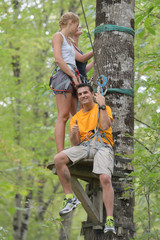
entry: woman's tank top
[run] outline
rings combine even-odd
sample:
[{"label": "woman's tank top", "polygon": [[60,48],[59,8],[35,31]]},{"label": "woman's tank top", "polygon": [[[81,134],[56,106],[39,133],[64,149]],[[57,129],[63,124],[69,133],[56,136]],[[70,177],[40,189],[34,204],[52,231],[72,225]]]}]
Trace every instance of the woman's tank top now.
[{"label": "woman's tank top", "polygon": [[[76,64],[77,68],[82,76],[85,77],[87,77],[86,72],[86,68],[87,62],[83,63],[76,60]],[[74,46],[77,51],[82,55],[83,55],[83,52],[75,46]]]},{"label": "woman's tank top", "polygon": [[[76,64],[75,59],[76,54],[74,50],[74,48],[71,42],[71,45],[68,43],[64,35],[60,32],[59,32],[63,38],[63,42],[61,48],[62,57],[64,61],[68,64],[74,65],[76,68]],[[70,65],[68,65],[71,69],[72,69]]]}]

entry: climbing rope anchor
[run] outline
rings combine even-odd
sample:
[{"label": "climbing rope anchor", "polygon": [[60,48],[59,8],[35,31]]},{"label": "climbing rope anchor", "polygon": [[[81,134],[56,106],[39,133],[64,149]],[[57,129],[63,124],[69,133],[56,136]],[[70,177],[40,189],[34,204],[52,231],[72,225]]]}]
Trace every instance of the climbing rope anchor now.
[{"label": "climbing rope anchor", "polygon": [[[107,83],[107,79],[104,75],[100,75],[97,79],[98,87],[97,86],[97,91],[100,91],[103,97],[104,95],[103,88]],[[104,81],[102,84],[102,80],[100,84],[100,79],[102,79],[103,77]],[[105,92],[106,92],[106,91],[105,90]]]}]

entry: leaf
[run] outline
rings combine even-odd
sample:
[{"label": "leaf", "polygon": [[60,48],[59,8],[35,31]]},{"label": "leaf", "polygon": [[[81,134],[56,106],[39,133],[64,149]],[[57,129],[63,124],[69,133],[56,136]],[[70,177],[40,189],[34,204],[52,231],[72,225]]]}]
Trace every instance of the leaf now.
[{"label": "leaf", "polygon": [[154,6],[151,6],[147,11],[147,12],[149,15],[154,8]]},{"label": "leaf", "polygon": [[144,25],[147,29],[147,27],[151,26],[151,19],[148,17],[147,17],[144,22]]},{"label": "leaf", "polygon": [[143,34],[144,36],[145,29],[143,26],[142,28],[140,28],[135,31],[135,35],[140,34],[138,35]]},{"label": "leaf", "polygon": [[141,23],[145,16],[141,15],[139,15],[139,16],[135,18],[135,23],[136,27],[139,23]]},{"label": "leaf", "polygon": [[149,32],[153,35],[156,35],[156,33],[154,29],[155,28],[150,27],[146,27]]}]

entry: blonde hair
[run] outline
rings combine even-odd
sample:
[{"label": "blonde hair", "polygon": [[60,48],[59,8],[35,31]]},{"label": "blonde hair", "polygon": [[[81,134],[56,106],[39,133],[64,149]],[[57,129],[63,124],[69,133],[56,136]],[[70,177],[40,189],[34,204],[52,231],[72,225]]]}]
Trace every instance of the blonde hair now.
[{"label": "blonde hair", "polygon": [[61,29],[65,26],[67,25],[69,20],[73,20],[74,23],[77,22],[79,23],[79,19],[78,15],[77,15],[72,12],[68,12],[63,15],[62,16],[60,19],[59,24],[60,29]]}]

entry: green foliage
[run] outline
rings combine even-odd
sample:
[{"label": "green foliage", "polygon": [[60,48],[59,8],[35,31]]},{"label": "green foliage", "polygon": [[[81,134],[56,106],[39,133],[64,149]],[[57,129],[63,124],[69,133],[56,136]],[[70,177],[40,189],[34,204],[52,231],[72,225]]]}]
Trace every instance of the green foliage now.
[{"label": "green foliage", "polygon": [[137,120],[135,122],[135,130],[134,134],[135,140],[135,151],[133,163],[135,170],[132,174],[134,177],[134,186],[136,199],[135,210],[135,220],[137,227],[137,235],[135,239],[142,239],[153,240],[158,239],[160,232],[159,224],[158,223],[160,219],[159,198],[160,189],[159,187],[160,179],[159,175],[160,161],[160,157],[159,153],[160,147],[159,137],[160,129],[160,118],[159,114],[160,110],[159,106],[160,102],[159,95],[160,90],[159,73],[160,64],[159,59],[160,54],[159,36],[159,3],[158,1],[137,1],[136,5],[135,26],[136,30],[135,45],[135,116]]},{"label": "green foliage", "polygon": [[[58,178],[45,168],[47,162],[52,162],[56,151],[54,135],[54,129],[57,116],[55,98],[48,85],[50,75],[54,66],[53,59],[53,53],[51,43],[53,34],[58,30],[58,21],[62,13],[69,11],[75,11],[80,17],[80,22],[83,29],[83,34],[80,40],[80,48],[85,52],[92,50],[79,0],[70,1],[34,0],[23,0],[19,1],[18,11],[14,8],[13,1],[0,1],[1,14],[0,39],[0,68],[1,72],[0,105],[0,161],[1,165],[0,200],[0,239],[13,239],[13,218],[16,211],[15,204],[15,196],[18,192],[22,198],[21,214],[25,211],[24,203],[28,193],[33,190],[33,195],[27,240],[33,239],[38,240],[58,239],[59,231],[62,226],[58,214],[63,197],[63,192],[59,184]],[[159,159],[160,145],[159,138],[160,128],[159,124],[160,100],[159,96],[160,88],[159,74],[160,60],[160,30],[158,25],[160,16],[159,12],[160,8],[158,0],[148,1],[136,0],[135,28],[136,32],[135,41],[135,119],[135,150],[133,163],[136,170],[132,173],[136,200],[135,213],[135,220],[137,227],[137,235],[135,239],[157,240],[160,233],[159,223],[160,217],[159,200],[160,192],[159,186],[160,182],[159,171],[160,163]],[[70,236],[70,240],[83,239],[80,235],[81,221],[86,220],[86,214],[81,206],[75,213]],[[95,20],[96,4],[94,0],[91,5],[85,0],[83,2],[92,40],[94,40],[93,31],[95,27]],[[38,215],[45,202],[49,204],[42,218]],[[66,134],[66,147],[70,146],[67,125]],[[17,76],[15,70],[19,70],[19,76]],[[89,76],[92,77],[92,71]]]}]

